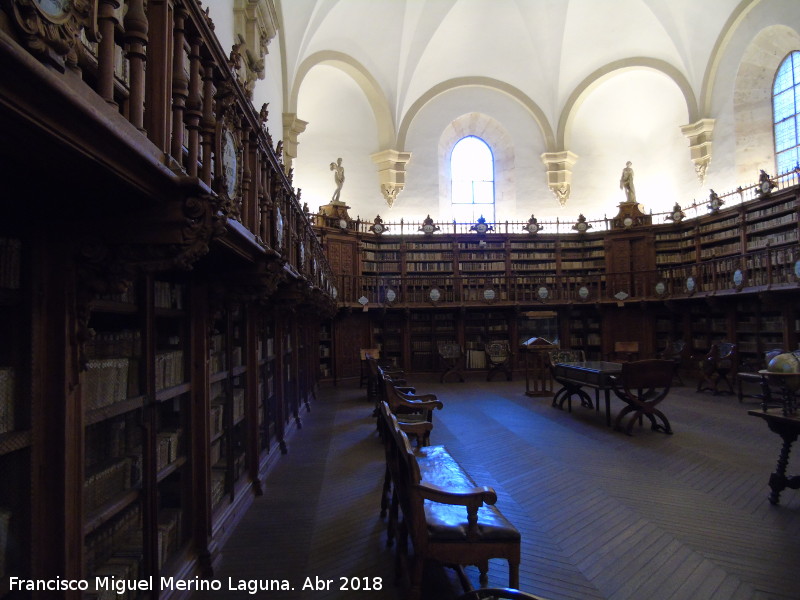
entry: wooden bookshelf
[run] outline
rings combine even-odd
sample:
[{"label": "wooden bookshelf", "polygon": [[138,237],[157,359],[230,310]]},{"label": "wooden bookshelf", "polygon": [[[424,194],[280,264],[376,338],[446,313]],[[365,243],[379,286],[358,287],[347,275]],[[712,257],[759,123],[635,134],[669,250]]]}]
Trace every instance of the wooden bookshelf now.
[{"label": "wooden bookshelf", "polygon": [[[32,342],[31,315],[31,287],[33,283],[30,277],[31,243],[17,231],[0,232],[0,336],[4,340],[0,352],[0,475],[4,483],[0,487],[0,583],[10,576],[29,577],[32,551],[31,542],[32,437],[31,390],[30,350]],[[19,547],[12,547],[10,540],[19,540]]]}]

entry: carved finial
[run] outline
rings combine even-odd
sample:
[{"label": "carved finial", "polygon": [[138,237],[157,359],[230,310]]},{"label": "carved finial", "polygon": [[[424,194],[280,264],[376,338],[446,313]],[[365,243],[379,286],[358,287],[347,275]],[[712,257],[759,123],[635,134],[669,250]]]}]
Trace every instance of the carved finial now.
[{"label": "carved finial", "polygon": [[264,103],[261,108],[259,114],[259,120],[262,128],[265,128],[268,120],[269,111],[268,109],[269,103]]},{"label": "carved finial", "polygon": [[576,223],[573,225],[572,229],[581,233],[586,231],[592,227],[591,223],[587,223],[585,216],[582,214],[580,214]]},{"label": "carved finial", "polygon": [[229,65],[232,71],[238,76],[238,72],[242,66],[241,43],[233,44],[230,54],[229,61]]},{"label": "carved finial", "polygon": [[708,208],[712,213],[716,213],[725,202],[717,194],[713,189],[710,189]]}]

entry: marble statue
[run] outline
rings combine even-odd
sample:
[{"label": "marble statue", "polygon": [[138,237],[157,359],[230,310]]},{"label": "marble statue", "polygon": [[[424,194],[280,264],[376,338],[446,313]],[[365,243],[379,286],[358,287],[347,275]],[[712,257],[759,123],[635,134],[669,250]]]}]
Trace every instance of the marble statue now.
[{"label": "marble statue", "polygon": [[336,188],[332,197],[332,202],[336,203],[340,201],[341,190],[345,179],[344,170],[342,163],[342,158],[338,158],[336,162],[330,163],[330,170],[334,172],[334,177],[336,185]]},{"label": "marble statue", "polygon": [[634,184],[634,173],[632,167],[631,168],[632,162],[628,161],[625,168],[623,169],[620,181],[620,189],[624,190],[626,197],[626,202],[631,203],[636,202],[636,196]]}]

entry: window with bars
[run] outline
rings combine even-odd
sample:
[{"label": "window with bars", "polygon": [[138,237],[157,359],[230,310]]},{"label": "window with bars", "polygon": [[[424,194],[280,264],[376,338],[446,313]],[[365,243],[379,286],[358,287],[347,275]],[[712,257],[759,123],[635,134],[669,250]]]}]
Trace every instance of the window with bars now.
[{"label": "window with bars", "polygon": [[800,115],[800,51],[794,51],[783,61],[777,71],[773,88],[773,111],[776,165],[777,174],[782,174],[792,170],[800,165],[800,134],[798,130],[798,122]]},{"label": "window with bars", "polygon": [[492,151],[488,144],[477,136],[467,136],[456,142],[451,154],[451,203],[453,218],[459,223],[474,223],[481,215],[490,223],[495,222],[495,203],[494,160]]}]

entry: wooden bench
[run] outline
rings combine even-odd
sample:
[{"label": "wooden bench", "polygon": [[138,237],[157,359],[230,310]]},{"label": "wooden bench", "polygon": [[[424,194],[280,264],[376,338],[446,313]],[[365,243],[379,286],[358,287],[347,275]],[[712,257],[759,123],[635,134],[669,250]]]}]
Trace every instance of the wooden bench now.
[{"label": "wooden bench", "polygon": [[381,391],[381,377],[386,376],[391,377],[397,381],[397,385],[402,385],[405,383],[403,379],[404,375],[402,370],[390,365],[381,365],[377,359],[370,354],[366,354],[367,372],[367,399],[377,404]]},{"label": "wooden bench", "polygon": [[462,582],[467,582],[462,567],[475,564],[479,569],[481,585],[486,586],[489,560],[493,558],[506,559],[509,565],[509,587],[518,588],[521,535],[494,505],[498,498],[491,487],[477,486],[472,478],[442,446],[427,446],[413,450],[407,436],[386,404],[380,411],[388,432],[386,454],[392,482],[392,494],[387,543],[391,545],[395,536],[397,540],[397,568],[398,580],[408,573],[408,538],[412,543],[414,552],[410,570],[410,600],[418,600],[420,596],[424,562],[431,560],[457,569]]}]

